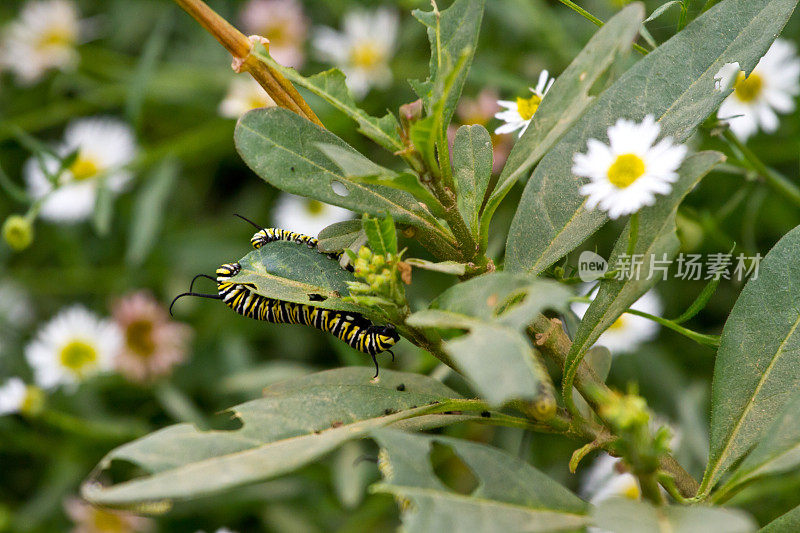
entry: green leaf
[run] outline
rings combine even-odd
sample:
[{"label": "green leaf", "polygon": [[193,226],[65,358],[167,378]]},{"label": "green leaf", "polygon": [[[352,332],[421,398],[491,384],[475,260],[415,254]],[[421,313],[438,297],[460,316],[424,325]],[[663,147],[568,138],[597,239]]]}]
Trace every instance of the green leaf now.
[{"label": "green leaf", "polygon": [[479,213],[490,181],[492,169],[492,145],[490,136],[487,130],[481,125],[459,127],[456,134],[453,146],[454,177],[457,190],[457,202],[459,211],[477,241],[479,237]]},{"label": "green leaf", "polygon": [[[534,532],[576,530],[587,524],[586,504],[562,486],[520,459],[499,450],[485,445],[447,437],[414,435],[391,429],[378,429],[370,433],[382,449],[381,464],[384,481],[371,486],[375,492],[389,493],[412,504],[402,515],[404,531],[519,531]],[[434,444],[450,448],[472,473],[480,484],[471,494],[463,494],[450,489],[437,475],[432,465],[431,455]]]},{"label": "green leaf", "polygon": [[780,32],[798,0],[726,0],[705,13],[668,41],[642,59],[622,76],[614,85],[599,96],[594,104],[543,159],[528,182],[510,230],[505,265],[507,270],[522,271],[538,274],[575,248],[606,222],[607,218],[601,210],[586,211],[585,198],[579,191],[582,181],[572,175],[573,154],[586,150],[587,139],[607,140],[607,128],[621,118],[639,121],[651,113],[661,123],[661,137],[671,136],[678,142],[684,142],[702,121],[715,110],[729,93],[716,90],[714,77],[723,65],[737,61],[745,71],[750,72]]},{"label": "green leaf", "polygon": [[426,270],[455,275],[460,276],[465,274],[467,265],[453,261],[432,262],[423,259],[413,258],[408,258],[403,261],[414,267]]},{"label": "green leaf", "polygon": [[[313,124],[293,112],[280,108],[251,110],[240,119],[236,126],[235,137],[237,149],[245,162],[264,180],[282,190],[362,213],[377,215],[391,214],[396,221],[412,225],[419,229],[421,238],[455,249],[452,240],[433,217],[409,193],[386,187],[364,185],[352,179],[348,175],[378,175],[385,170],[365,158],[332,133]],[[341,157],[335,162],[321,149],[321,145],[332,145],[350,155],[347,173],[340,168]]]},{"label": "green leaf", "polygon": [[593,512],[594,525],[603,530],[615,533],[699,533],[709,531],[718,531],[728,533],[746,533],[756,531],[756,522],[741,510],[698,506],[671,506],[655,507],[648,503],[621,498],[616,498],[600,502]]},{"label": "green leaf", "polygon": [[[413,85],[422,99],[429,114],[433,114],[432,109],[443,97],[441,118],[438,122],[440,128],[447,129],[457,104],[476,48],[483,12],[485,0],[457,0],[447,9],[441,12],[434,6],[434,11],[426,12],[419,10],[413,11],[412,15],[426,26],[431,48],[430,73],[427,83],[418,82]],[[465,58],[463,66],[452,83],[445,83],[457,69],[457,64]],[[445,85],[451,85],[450,90],[437,94],[437,86],[444,89]]]},{"label": "green leaf", "polygon": [[372,218],[365,214],[362,220],[362,224],[368,239],[369,245],[373,253],[383,255],[393,254],[397,255],[398,251],[397,246],[397,238],[394,223],[390,215],[383,218]]},{"label": "green leaf", "polygon": [[791,533],[800,530],[800,506],[798,506],[777,518],[758,531],[760,533]]},{"label": "green leaf", "polygon": [[[263,396],[230,409],[232,419],[242,423],[239,429],[200,429],[190,424],[174,425],[117,448],[103,458],[93,476],[82,486],[82,496],[94,504],[113,506],[127,506],[144,503],[188,499],[223,491],[245,484],[268,479],[293,471],[323,456],[347,441],[362,436],[372,429],[412,417],[447,408],[446,401],[459,396],[435,380],[419,375],[383,370],[379,380],[372,380],[372,370],[365,368],[342,368],[312,375],[266,388]],[[130,461],[145,471],[146,475],[111,485],[103,485],[96,479],[114,461]],[[446,415],[429,419],[431,428],[449,423]]]},{"label": "green leaf", "polygon": [[787,404],[771,426],[764,431],[753,449],[736,469],[731,478],[719,489],[722,491],[735,487],[758,477],[796,470],[800,462],[800,394],[795,393],[792,400]]},{"label": "green leaf", "polygon": [[[717,152],[701,152],[686,159],[678,171],[680,177],[669,195],[658,198],[654,206],[645,208],[640,213],[639,229],[633,254],[642,256],[641,275],[627,277],[621,280],[612,279],[600,281],[597,295],[588,308],[575,335],[565,366],[567,374],[572,374],[583,357],[583,353],[596,342],[600,335],[607,329],[635,302],[659,281],[660,274],[656,270],[650,280],[650,270],[655,261],[672,260],[680,249],[680,242],[677,236],[675,219],[678,207],[685,197],[714,166],[724,160],[724,156]],[[621,256],[628,253],[630,222],[617,241],[608,262],[613,268]]]},{"label": "green leaf", "polygon": [[430,309],[414,313],[406,320],[407,324],[418,327],[469,330],[468,334],[446,342],[443,347],[453,360],[458,370],[473,383],[479,394],[493,405],[502,405],[511,400],[537,400],[545,390],[551,387],[549,378],[539,362],[539,356],[523,332],[528,323],[546,309],[565,309],[570,292],[555,282],[536,280],[504,273],[494,273],[481,276],[452,287],[439,296]]},{"label": "green leaf", "polygon": [[137,196],[134,204],[132,220],[126,257],[126,261],[133,266],[138,266],[146,259],[156,240],[162,225],[167,201],[178,176],[179,168],[178,164],[173,159],[166,159],[155,168]]},{"label": "green leaf", "polygon": [[367,165],[364,161],[364,157],[359,153],[334,145],[320,144],[319,147],[333,162],[337,164],[347,177],[357,183],[389,187],[410,193],[420,202],[430,209],[437,216],[442,216],[441,204],[429,190],[421,184],[417,175],[411,172],[397,173],[391,170],[373,164]]},{"label": "green leaf", "polygon": [[773,423],[790,400],[795,396],[800,385],[800,309],[800,264],[797,260],[800,250],[800,227],[796,227],[782,238],[762,260],[757,276],[748,281],[735,304],[724,327],[715,365],[713,382],[709,461],[701,487],[701,495],[706,495],[725,472],[761,439],[762,432]]},{"label": "green leaf", "polygon": [[595,100],[588,92],[620,55],[628,51],[638,32],[644,14],[641,5],[637,3],[625,8],[607,22],[592,38],[580,53],[554,83],[546,98],[542,102],[525,133],[515,144],[481,215],[482,244],[486,244],[490,223],[495,211],[517,180],[526,175],[537,161],[546,153]]},{"label": "green leaf", "polygon": [[487,321],[497,320],[509,326],[522,330],[540,313],[548,309],[566,312],[568,299],[573,295],[567,288],[553,281],[532,279],[526,276],[503,272],[496,272],[480,276],[454,286],[437,297],[430,307],[465,315]]},{"label": "green leaf", "polygon": [[360,219],[338,222],[324,228],[320,233],[318,239],[318,248],[324,252],[330,252],[342,250],[357,245],[366,243],[366,237]]},{"label": "green leaf", "polygon": [[343,112],[358,124],[358,131],[389,151],[395,152],[405,148],[398,133],[399,125],[393,114],[389,113],[380,118],[371,116],[359,108],[346,85],[345,76],[339,69],[333,69],[322,72],[307,78],[301,75],[293,68],[282,66],[269,56],[256,50],[253,55],[276,70],[280,72],[293,83],[306,89],[318,96],[337,109]]},{"label": "green leaf", "polygon": [[[357,312],[364,312],[360,307],[344,302],[342,298],[349,295],[347,282],[357,281],[352,273],[340,267],[338,262],[315,250],[292,242],[274,241],[250,252],[239,261],[241,271],[231,279],[235,282],[252,284],[257,294],[276,299],[311,305],[327,309],[346,310]],[[320,302],[319,297],[326,298]]]},{"label": "green leaf", "polygon": [[432,169],[438,168],[438,162],[436,156],[436,143],[439,133],[437,117],[434,113],[424,118],[416,121],[411,124],[409,132],[409,137],[412,144],[421,156],[427,168]]}]

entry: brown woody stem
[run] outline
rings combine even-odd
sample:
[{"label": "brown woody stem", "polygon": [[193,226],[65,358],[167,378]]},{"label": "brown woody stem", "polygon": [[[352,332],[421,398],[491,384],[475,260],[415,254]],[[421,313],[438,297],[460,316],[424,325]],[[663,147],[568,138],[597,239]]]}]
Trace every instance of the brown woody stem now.
[{"label": "brown woody stem", "polygon": [[[544,356],[560,367],[563,368],[572,343],[563,328],[560,319],[549,319],[541,314],[528,329],[537,347]],[[598,405],[596,399],[598,391],[610,393],[610,390],[586,362],[582,360],[575,375],[575,386],[593,408],[597,409]],[[681,495],[686,498],[690,498],[696,495],[699,489],[699,483],[670,455],[663,455],[660,462],[660,468],[672,477]]]},{"label": "brown woody stem", "polygon": [[291,83],[281,74],[255,58],[251,54],[254,43],[253,38],[248,38],[201,0],[174,0],[177,4],[193,17],[202,26],[219,41],[234,58],[234,69],[238,72],[248,72],[265,90],[278,106],[288,109],[304,117],[318,125],[323,126],[320,120]]}]

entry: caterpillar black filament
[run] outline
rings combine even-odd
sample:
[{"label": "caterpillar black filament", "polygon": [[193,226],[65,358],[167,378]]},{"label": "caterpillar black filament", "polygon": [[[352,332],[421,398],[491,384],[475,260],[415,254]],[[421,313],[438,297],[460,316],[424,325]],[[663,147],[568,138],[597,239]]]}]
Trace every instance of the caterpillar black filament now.
[{"label": "caterpillar black filament", "polygon": [[[173,301],[170,310],[176,301],[183,296],[195,296],[221,300],[238,314],[259,320],[280,324],[298,324],[310,326],[332,334],[355,349],[371,356],[376,368],[376,378],[379,371],[376,355],[388,350],[394,356],[390,349],[399,339],[399,335],[393,325],[376,325],[359,313],[335,310],[323,309],[316,306],[274,299],[257,293],[257,287],[251,283],[238,283],[233,279],[241,270],[239,263],[228,263],[220,266],[216,271],[216,279],[202,273],[194,278],[189,292],[178,295]],[[311,237],[278,229],[260,229],[250,240],[256,250],[268,242],[284,240],[316,247],[317,240]],[[200,276],[217,282],[218,295],[211,295],[192,292],[193,283]],[[326,255],[337,260],[341,256],[341,252]]]}]

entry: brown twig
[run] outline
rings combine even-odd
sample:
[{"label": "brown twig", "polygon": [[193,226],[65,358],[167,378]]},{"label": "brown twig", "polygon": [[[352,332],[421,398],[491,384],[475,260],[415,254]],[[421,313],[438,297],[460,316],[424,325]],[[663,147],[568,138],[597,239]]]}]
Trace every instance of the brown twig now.
[{"label": "brown twig", "polygon": [[[529,328],[529,332],[542,354],[562,369],[572,344],[563,328],[560,319],[549,319],[541,314]],[[597,391],[610,394],[610,390],[585,361],[580,363],[576,373],[574,384],[590,405],[596,410],[598,406],[594,398],[598,396]],[[684,497],[690,498],[696,495],[699,488],[698,482],[669,454],[662,457],[660,467],[673,478],[678,489]]]},{"label": "brown twig", "polygon": [[201,0],[173,0],[218,40],[217,41],[233,56],[233,68],[238,72],[247,72],[261,85],[278,106],[288,109],[304,117],[318,125],[323,126],[319,119],[307,103],[288,80],[283,75],[257,59],[251,53],[254,45],[259,41],[264,44],[269,44],[266,39],[255,36],[248,38]]}]

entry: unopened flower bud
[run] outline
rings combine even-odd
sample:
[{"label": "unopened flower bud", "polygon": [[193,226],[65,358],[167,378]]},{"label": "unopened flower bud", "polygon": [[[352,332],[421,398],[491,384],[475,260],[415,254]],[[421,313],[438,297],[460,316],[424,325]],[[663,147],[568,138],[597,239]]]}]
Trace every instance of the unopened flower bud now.
[{"label": "unopened flower bud", "polygon": [[367,260],[371,259],[372,255],[372,253],[370,249],[364,246],[362,246],[359,251],[358,253],[358,257]]},{"label": "unopened flower bud", "polygon": [[2,227],[2,232],[3,238],[11,248],[17,251],[21,251],[28,247],[32,243],[34,236],[34,232],[32,224],[26,217],[18,215],[12,215],[7,218]]}]

